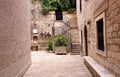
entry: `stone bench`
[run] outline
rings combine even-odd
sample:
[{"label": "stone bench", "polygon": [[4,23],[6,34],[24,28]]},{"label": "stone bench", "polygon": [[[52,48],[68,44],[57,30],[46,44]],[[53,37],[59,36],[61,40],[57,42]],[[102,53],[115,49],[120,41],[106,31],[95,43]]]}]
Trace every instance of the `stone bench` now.
[{"label": "stone bench", "polygon": [[102,66],[95,61],[95,60],[88,56],[85,56],[84,58],[84,62],[85,64],[93,75],[93,77],[115,77],[115,76]]}]

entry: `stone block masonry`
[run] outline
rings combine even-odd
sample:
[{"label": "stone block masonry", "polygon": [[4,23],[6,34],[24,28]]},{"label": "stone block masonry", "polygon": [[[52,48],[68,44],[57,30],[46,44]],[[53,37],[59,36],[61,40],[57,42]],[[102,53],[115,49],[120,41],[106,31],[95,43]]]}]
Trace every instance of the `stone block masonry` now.
[{"label": "stone block masonry", "polygon": [[[79,30],[80,36],[80,44],[82,45],[83,49],[83,54],[87,53],[86,50],[86,41],[85,36],[84,27],[86,24],[87,30],[87,37],[88,55],[89,56],[91,57],[101,65],[106,68],[112,73],[115,74],[116,77],[120,77],[120,45],[120,0],[82,0],[82,11],[80,11],[80,0],[77,0],[77,14]],[[104,12],[105,16],[103,16],[104,22],[103,20],[104,28],[104,46],[105,50],[100,52],[99,48],[98,50],[97,33],[97,29],[96,20],[99,21],[96,19],[100,19],[101,14],[103,14]],[[82,36],[81,35],[81,31],[83,32]],[[82,40],[83,38],[83,43],[81,43]],[[87,23],[90,22],[89,24]],[[82,37],[82,39],[81,38]]]},{"label": "stone block masonry", "polygon": [[27,69],[30,65],[31,64],[30,53],[30,4],[29,0],[0,0],[0,77],[21,77],[23,74]]}]

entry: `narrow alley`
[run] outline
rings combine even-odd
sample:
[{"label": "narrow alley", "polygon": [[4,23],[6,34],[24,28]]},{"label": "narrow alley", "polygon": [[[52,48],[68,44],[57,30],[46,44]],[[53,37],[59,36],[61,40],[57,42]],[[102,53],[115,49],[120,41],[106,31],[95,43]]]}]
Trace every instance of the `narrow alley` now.
[{"label": "narrow alley", "polygon": [[92,76],[85,65],[84,64],[82,56],[81,58],[80,55],[57,55],[52,53],[48,53],[45,51],[39,51],[37,52],[31,52],[32,54],[32,64],[30,68],[28,70],[23,77],[92,77]]},{"label": "narrow alley", "polygon": [[0,77],[120,77],[120,0],[0,0]]}]

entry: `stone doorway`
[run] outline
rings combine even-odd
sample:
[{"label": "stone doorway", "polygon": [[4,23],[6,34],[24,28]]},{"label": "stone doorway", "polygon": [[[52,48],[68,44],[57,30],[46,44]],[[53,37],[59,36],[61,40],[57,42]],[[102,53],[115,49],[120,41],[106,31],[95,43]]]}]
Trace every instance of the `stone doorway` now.
[{"label": "stone doorway", "polygon": [[87,42],[88,38],[87,33],[88,33],[86,24],[84,27],[84,33],[85,39],[84,37],[85,43],[85,56],[88,56],[88,43]]},{"label": "stone doorway", "polygon": [[62,11],[63,10],[59,9],[55,11],[56,19],[57,20],[63,20],[63,16]]}]

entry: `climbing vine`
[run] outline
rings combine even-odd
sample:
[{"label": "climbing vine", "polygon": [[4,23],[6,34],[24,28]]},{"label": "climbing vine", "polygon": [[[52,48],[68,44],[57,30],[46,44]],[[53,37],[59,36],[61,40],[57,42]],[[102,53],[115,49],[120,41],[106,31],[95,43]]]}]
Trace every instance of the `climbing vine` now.
[{"label": "climbing vine", "polygon": [[[76,0],[39,0],[42,5],[42,9],[44,15],[45,14],[48,12],[51,11],[59,10],[59,9],[63,11],[65,11],[72,12],[76,10]],[[35,4],[37,0],[31,0],[33,1],[31,2]]]}]

